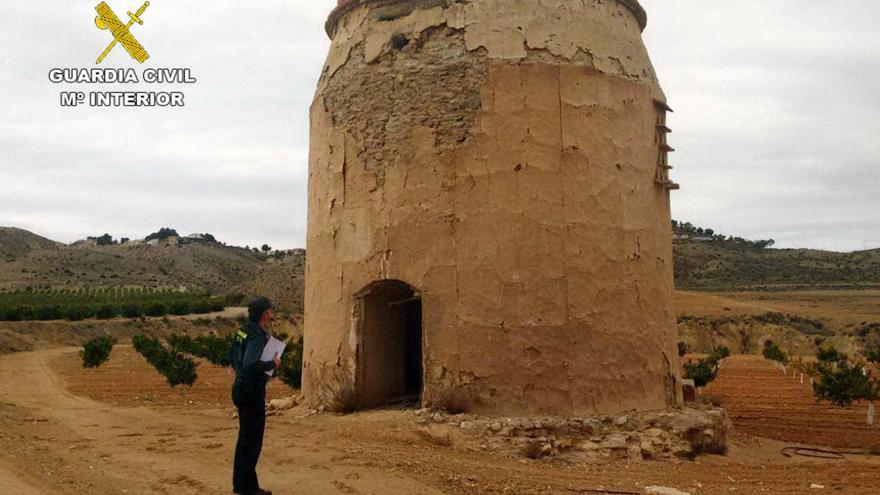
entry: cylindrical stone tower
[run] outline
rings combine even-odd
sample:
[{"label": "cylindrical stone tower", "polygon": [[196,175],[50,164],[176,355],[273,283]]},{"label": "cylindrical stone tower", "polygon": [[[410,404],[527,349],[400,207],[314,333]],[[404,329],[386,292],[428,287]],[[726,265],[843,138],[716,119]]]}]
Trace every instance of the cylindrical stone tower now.
[{"label": "cylindrical stone tower", "polygon": [[308,234],[305,303],[304,391],[308,397],[363,408],[417,398],[424,406],[461,407],[488,413],[577,415],[666,408],[679,402],[673,284],[669,190],[678,187],[668,179],[667,105],[641,37],[647,18],[637,0],[341,0],[325,25],[332,42],[311,109]]}]

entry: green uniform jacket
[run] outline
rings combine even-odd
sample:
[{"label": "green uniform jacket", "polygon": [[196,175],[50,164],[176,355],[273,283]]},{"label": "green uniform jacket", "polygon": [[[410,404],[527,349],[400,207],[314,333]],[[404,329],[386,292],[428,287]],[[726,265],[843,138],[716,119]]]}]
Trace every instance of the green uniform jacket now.
[{"label": "green uniform jacket", "polygon": [[275,361],[260,361],[267,339],[267,334],[257,322],[247,322],[236,333],[233,337],[230,359],[236,374],[236,380],[243,382],[265,384],[269,377],[264,372],[275,369]]}]

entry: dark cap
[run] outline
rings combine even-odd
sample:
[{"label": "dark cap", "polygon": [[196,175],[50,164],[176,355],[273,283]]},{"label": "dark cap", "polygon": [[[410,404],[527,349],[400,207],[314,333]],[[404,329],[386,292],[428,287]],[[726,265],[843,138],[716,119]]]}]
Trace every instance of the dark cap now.
[{"label": "dark cap", "polygon": [[258,297],[249,303],[248,310],[249,320],[253,322],[259,322],[266,310],[273,308],[271,301],[265,297]]}]

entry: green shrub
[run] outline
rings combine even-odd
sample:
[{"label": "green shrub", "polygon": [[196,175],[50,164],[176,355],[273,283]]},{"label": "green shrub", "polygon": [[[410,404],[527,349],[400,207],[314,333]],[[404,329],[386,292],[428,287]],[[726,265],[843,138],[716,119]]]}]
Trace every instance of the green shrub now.
[{"label": "green shrub", "polygon": [[117,316],[117,312],[115,307],[110,305],[100,305],[95,312],[95,317],[99,319],[109,319]]},{"label": "green shrub", "polygon": [[687,354],[688,348],[686,343],[682,341],[681,341],[679,342],[678,343],[678,353],[679,357],[683,357]]},{"label": "green shrub", "polygon": [[731,352],[728,347],[724,346],[717,346],[709,353],[709,358],[715,361],[716,363],[730,356]]},{"label": "green shrub", "polygon": [[813,385],[814,393],[818,401],[826,400],[842,407],[847,407],[856,401],[863,400],[874,401],[880,397],[880,383],[867,373],[862,366],[850,363],[845,357],[842,361],[830,362],[820,362],[817,368],[818,378]]},{"label": "green shrub", "polygon": [[152,303],[147,306],[144,311],[144,315],[155,317],[164,316],[167,312],[165,305],[161,303]]},{"label": "green shrub", "polygon": [[184,315],[189,314],[191,309],[190,304],[184,301],[177,301],[170,304],[168,308],[168,313],[175,315]]},{"label": "green shrub", "polygon": [[132,340],[134,348],[165,377],[169,385],[173,387],[180,384],[191,385],[196,381],[197,377],[196,369],[197,365],[193,360],[174,350],[165,348],[157,338],[137,334]]},{"label": "green shrub", "polygon": [[197,377],[196,369],[198,365],[190,358],[188,358],[179,353],[173,352],[169,352],[162,372],[169,384],[173,387],[180,384],[191,385],[196,381]]},{"label": "green shrub", "polygon": [[230,351],[232,343],[232,335],[224,337],[213,335],[204,335],[196,338],[195,340],[197,355],[206,359],[213,364],[219,366],[231,366],[230,355]]},{"label": "green shrub", "polygon": [[62,314],[62,310],[60,306],[56,305],[48,305],[37,307],[34,311],[34,318],[38,320],[57,320],[63,318]]},{"label": "green shrub", "polygon": [[80,354],[84,368],[96,368],[108,360],[116,340],[108,336],[100,336],[89,340],[83,345],[83,349]]},{"label": "green shrub", "polygon": [[144,315],[144,310],[139,304],[135,303],[128,303],[122,307],[120,311],[120,315],[127,318],[138,318]]},{"label": "green shrub", "polygon": [[692,379],[697,387],[703,387],[716,378],[721,360],[730,356],[730,350],[725,346],[718,346],[713,349],[706,358],[698,360],[697,362],[690,361],[684,365],[684,377],[688,379]]},{"label": "green shrub", "polygon": [[766,359],[779,362],[785,364],[788,359],[786,354],[772,341],[769,340],[765,342],[764,347],[762,354],[764,357]]},{"label": "green shrub", "polygon": [[684,377],[687,379],[692,379],[697,387],[704,387],[717,376],[718,366],[718,362],[708,358],[706,359],[701,359],[696,362],[690,361],[684,365]]},{"label": "green shrub", "polygon": [[206,359],[213,364],[219,366],[231,366],[230,357],[229,355],[232,341],[230,336],[224,337],[212,335],[205,335],[199,336],[194,339],[185,335],[173,335],[166,337],[166,340],[175,351],[188,354]]},{"label": "green shrub", "polygon": [[821,362],[835,363],[840,361],[844,361],[848,359],[847,355],[838,351],[837,349],[832,346],[831,347],[821,348],[817,353],[817,360]]},{"label": "green shrub", "polygon": [[172,349],[178,352],[188,353],[192,353],[193,345],[193,340],[190,336],[186,335],[179,335],[173,334],[165,337],[166,341]]},{"label": "green shrub", "polygon": [[302,376],[303,346],[303,341],[301,339],[296,342],[292,342],[288,344],[287,349],[281,361],[281,367],[275,373],[281,381],[292,388],[297,389],[301,388]]},{"label": "green shrub", "polygon": [[92,308],[85,306],[76,305],[67,307],[64,313],[65,319],[72,321],[78,321],[86,319],[94,315]]}]

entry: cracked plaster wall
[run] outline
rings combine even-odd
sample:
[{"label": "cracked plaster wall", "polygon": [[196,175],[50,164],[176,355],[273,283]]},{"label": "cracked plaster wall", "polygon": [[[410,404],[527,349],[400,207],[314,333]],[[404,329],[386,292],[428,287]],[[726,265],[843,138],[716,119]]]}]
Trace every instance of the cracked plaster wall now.
[{"label": "cracked plaster wall", "polygon": [[453,387],[467,390],[478,412],[582,414],[665,408],[680,399],[672,292],[672,256],[668,191],[654,183],[657,159],[655,100],[665,101],[641,38],[641,23],[627,4],[609,0],[359,1],[328,25],[333,41],[311,111],[308,240],[306,278],[304,392],[314,398],[331,377],[355,374],[358,345],[354,298],[368,283],[385,278],[405,281],[422,294],[424,319],[425,405],[430,405]]}]

